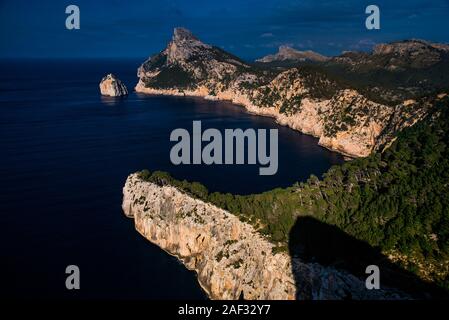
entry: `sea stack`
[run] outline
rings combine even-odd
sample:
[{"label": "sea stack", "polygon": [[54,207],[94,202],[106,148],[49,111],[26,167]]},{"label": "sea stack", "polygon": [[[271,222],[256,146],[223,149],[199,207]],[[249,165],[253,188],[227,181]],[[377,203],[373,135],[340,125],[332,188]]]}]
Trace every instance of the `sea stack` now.
[{"label": "sea stack", "polygon": [[128,95],[128,91],[125,85],[117,78],[113,74],[109,74],[102,78],[102,79],[99,85],[100,89],[102,95],[107,96],[115,97],[124,96]]}]

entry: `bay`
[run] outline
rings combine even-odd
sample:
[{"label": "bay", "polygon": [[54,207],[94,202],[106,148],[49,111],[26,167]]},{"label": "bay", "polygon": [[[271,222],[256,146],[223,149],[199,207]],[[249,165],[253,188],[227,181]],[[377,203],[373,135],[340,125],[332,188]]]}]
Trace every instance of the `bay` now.
[{"label": "bay", "polygon": [[[242,107],[226,102],[209,101],[199,98],[149,96],[131,92],[137,81],[136,71],[142,60],[87,59],[83,60],[12,60],[0,62],[0,173],[2,184],[0,195],[0,237],[1,271],[3,276],[1,295],[10,298],[36,298],[201,299],[207,298],[196,281],[195,273],[186,270],[180,262],[143,238],[134,230],[133,221],[126,218],[121,211],[122,188],[128,174],[143,169],[169,171],[175,178],[202,182],[212,191],[247,194],[288,186],[297,181],[305,181],[310,174],[321,176],[330,166],[344,162],[342,156],[318,146],[317,139],[278,125],[271,119],[248,114]],[[257,165],[210,166],[202,165],[175,166],[171,164],[169,154],[172,144],[169,140],[170,132],[176,128],[191,128],[193,120],[201,120],[204,128],[279,129],[279,170],[274,176],[260,176]],[[113,72],[127,85],[130,95],[126,98],[106,98],[99,95],[98,83],[104,75]],[[69,291],[65,287],[65,267],[72,264],[79,266],[81,277],[81,289]]]}]

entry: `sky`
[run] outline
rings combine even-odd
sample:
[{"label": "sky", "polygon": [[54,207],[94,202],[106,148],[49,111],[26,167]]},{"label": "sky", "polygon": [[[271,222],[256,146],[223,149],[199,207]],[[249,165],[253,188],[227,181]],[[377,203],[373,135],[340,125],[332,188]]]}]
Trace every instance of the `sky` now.
[{"label": "sky", "polygon": [[[372,0],[368,1],[352,0],[321,1],[317,0],[228,0],[224,1],[210,0],[145,0],[107,0],[74,0],[66,1],[0,0],[0,58],[13,57],[48,58],[117,57],[144,58],[163,50],[172,36],[173,28],[178,26],[188,28],[204,42],[218,46],[245,59],[254,59],[275,52],[280,45],[288,45],[299,50],[313,50],[326,55],[337,55],[346,50],[369,50],[377,43],[416,38],[437,42],[449,43],[449,0],[414,0],[402,1]],[[380,30],[367,30],[365,26],[365,8],[372,3],[380,8]],[[80,8],[80,30],[69,30],[65,28],[66,7],[73,4]]]}]

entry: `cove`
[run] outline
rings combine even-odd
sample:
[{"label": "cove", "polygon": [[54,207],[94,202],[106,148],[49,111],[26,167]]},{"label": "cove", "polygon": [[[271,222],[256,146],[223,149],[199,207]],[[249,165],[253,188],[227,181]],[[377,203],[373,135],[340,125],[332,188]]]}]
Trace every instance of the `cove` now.
[{"label": "cove", "polygon": [[[0,126],[2,130],[0,137],[0,172],[6,189],[1,193],[0,212],[2,254],[6,263],[1,266],[2,274],[8,274],[2,285],[10,297],[73,299],[74,293],[65,288],[65,268],[72,264],[80,267],[82,289],[75,293],[77,298],[204,299],[206,295],[197,283],[196,275],[182,266],[176,258],[170,256],[139,235],[135,230],[132,222],[125,217],[121,208],[123,184],[129,174],[143,169],[168,171],[176,178],[202,182],[211,191],[229,192],[243,194],[256,193],[306,180],[312,174],[319,176],[332,166],[343,162],[343,156],[318,146],[318,140],[277,124],[272,119],[248,114],[243,108],[227,102],[209,101],[200,98],[162,97],[131,93],[127,99],[107,99],[99,96],[98,83],[105,73],[113,72],[131,89],[137,81],[135,71],[141,60],[55,60],[33,60],[9,61],[1,65]],[[279,161],[277,174],[269,176],[261,176],[256,165],[210,166],[204,165],[176,166],[171,163],[169,137],[172,129],[191,127],[193,121],[200,121],[204,128],[230,129],[242,128],[278,129]]]}]

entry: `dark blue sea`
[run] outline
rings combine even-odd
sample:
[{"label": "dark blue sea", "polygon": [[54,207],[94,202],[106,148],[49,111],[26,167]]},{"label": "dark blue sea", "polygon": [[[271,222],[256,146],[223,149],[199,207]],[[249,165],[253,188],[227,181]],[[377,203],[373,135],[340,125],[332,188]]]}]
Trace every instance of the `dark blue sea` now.
[{"label": "dark blue sea", "polygon": [[[121,209],[122,188],[128,174],[145,168],[170,171],[176,178],[200,181],[211,190],[244,194],[259,192],[305,180],[312,173],[319,176],[331,166],[343,162],[342,157],[317,145],[317,139],[275,124],[272,119],[246,114],[243,108],[230,103],[208,101],[198,98],[164,97],[148,96],[132,92],[137,81],[136,70],[142,60],[21,60],[0,62],[0,214],[1,296],[11,298],[37,298],[198,299],[206,298],[196,281],[195,274],[185,269],[178,261],[147,241],[134,230],[133,221],[124,216]],[[222,131],[226,128],[279,129],[279,170],[275,176],[258,176],[259,165],[209,166],[202,165],[175,166],[170,163],[169,152],[173,144],[169,140],[170,132],[177,127],[191,130],[193,120],[201,120],[204,128],[213,127]],[[112,71],[127,85],[130,95],[123,99],[100,97],[98,85],[102,77]],[[81,274],[81,289],[70,291],[65,288],[65,267],[72,264],[79,266]]]}]

